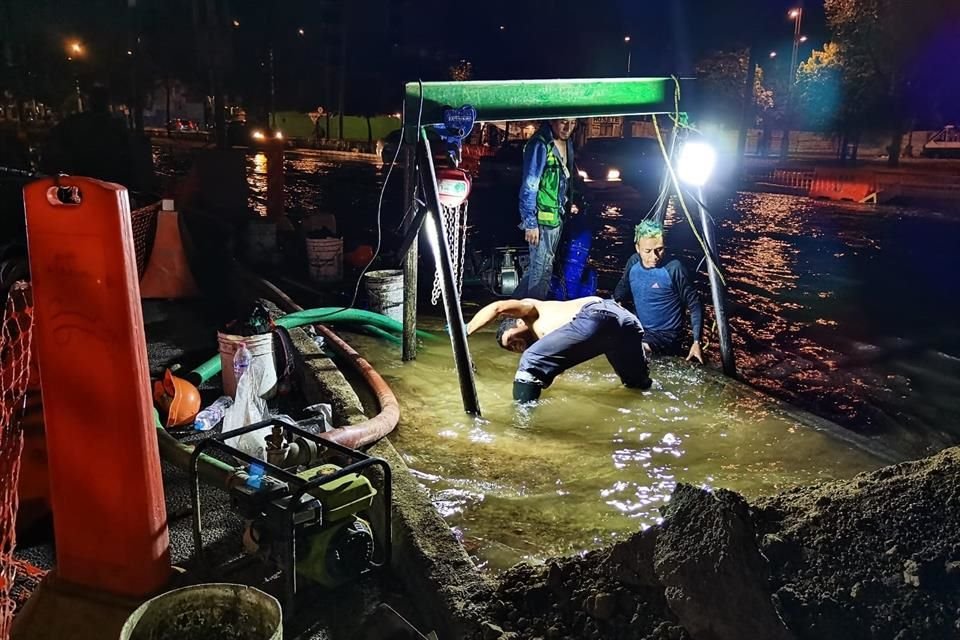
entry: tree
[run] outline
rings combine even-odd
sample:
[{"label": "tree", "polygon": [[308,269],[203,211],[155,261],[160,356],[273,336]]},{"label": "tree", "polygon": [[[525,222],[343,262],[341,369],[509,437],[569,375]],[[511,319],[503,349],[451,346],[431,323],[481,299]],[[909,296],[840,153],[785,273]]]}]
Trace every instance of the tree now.
[{"label": "tree", "polygon": [[473,72],[472,63],[467,60],[462,59],[457,63],[449,68],[449,73],[451,80],[458,81],[469,81],[473,76]]},{"label": "tree", "polygon": [[[696,65],[697,77],[703,94],[709,98],[709,102],[705,102],[719,119],[733,123],[738,122],[744,99],[744,95],[749,66],[749,53],[747,49],[729,51],[714,51]],[[763,70],[757,65],[755,72],[752,104],[756,114],[769,114],[776,107],[773,91],[764,86]]]},{"label": "tree", "polygon": [[822,50],[814,50],[808,60],[800,64],[797,73],[797,87],[801,114],[808,125],[825,130],[837,130],[843,126],[846,119],[842,112],[853,107],[845,97],[844,63],[840,46],[832,42],[827,42]]},{"label": "tree", "polygon": [[[956,0],[914,0],[910,2],[899,0],[825,0],[825,9],[829,26],[842,50],[845,85],[845,104],[863,105],[862,110],[877,118],[879,123],[891,132],[889,163],[892,167],[898,165],[901,142],[910,114],[906,100],[912,81],[911,60],[940,23],[949,15],[949,6]],[[944,73],[944,81],[954,82],[954,74]]]}]

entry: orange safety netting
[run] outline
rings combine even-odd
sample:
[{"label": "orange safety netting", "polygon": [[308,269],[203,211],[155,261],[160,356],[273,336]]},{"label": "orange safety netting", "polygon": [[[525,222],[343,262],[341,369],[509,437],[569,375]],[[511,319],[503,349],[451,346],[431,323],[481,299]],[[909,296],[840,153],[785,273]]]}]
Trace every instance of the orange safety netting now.
[{"label": "orange safety netting", "polygon": [[7,297],[0,333],[0,640],[8,639],[13,616],[18,606],[18,595],[22,595],[24,580],[37,581],[43,574],[28,563],[16,561],[13,556],[16,540],[16,520],[18,505],[18,485],[23,438],[20,425],[30,373],[31,339],[33,320],[33,309],[30,285],[20,281],[12,287]]},{"label": "orange safety netting", "polygon": [[158,202],[142,208],[131,211],[132,230],[136,252],[138,277],[142,279],[149,258],[156,232],[157,222],[157,217],[161,204]]}]

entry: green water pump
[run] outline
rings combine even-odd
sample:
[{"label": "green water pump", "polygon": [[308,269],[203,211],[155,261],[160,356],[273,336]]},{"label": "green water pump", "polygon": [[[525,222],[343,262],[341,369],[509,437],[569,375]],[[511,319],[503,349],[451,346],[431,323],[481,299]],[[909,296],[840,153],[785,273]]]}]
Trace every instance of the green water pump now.
[{"label": "green water pump", "polygon": [[[308,551],[298,554],[296,569],[299,574],[327,587],[333,587],[355,578],[367,568],[373,560],[375,543],[370,523],[356,515],[371,507],[377,492],[368,478],[356,473],[350,473],[310,490],[309,494],[320,501],[324,508],[325,522],[312,530],[306,530],[301,533]],[[330,464],[296,474],[306,481],[334,475],[341,471],[341,467]]]},{"label": "green water pump", "polygon": [[[223,434],[212,435],[197,444],[191,457],[191,491],[194,503],[193,517],[195,552],[200,565],[204,562],[201,525],[202,513],[200,501],[198,461],[204,451],[215,449],[245,463],[245,471],[226,487],[237,510],[246,523],[243,534],[243,545],[246,551],[278,564],[283,577],[284,612],[287,616],[294,610],[298,592],[298,577],[327,588],[336,587],[373,569],[389,565],[391,554],[391,471],[387,462],[319,437],[316,418],[293,423],[275,418]],[[255,458],[224,442],[237,436],[270,427],[273,435],[267,438],[268,445],[282,455],[266,456],[277,464]],[[380,513],[376,528],[364,517],[369,513]],[[292,457],[284,453],[299,452]]]}]

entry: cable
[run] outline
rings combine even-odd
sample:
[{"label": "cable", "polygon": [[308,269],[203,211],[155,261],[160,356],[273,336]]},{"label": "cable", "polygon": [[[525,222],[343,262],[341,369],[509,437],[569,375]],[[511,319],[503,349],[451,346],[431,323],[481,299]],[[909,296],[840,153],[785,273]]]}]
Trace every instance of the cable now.
[{"label": "cable", "polygon": [[[377,214],[377,238],[376,247],[373,255],[361,272],[356,283],[350,304],[317,318],[318,321],[336,315],[354,307],[357,299],[362,279],[378,256],[382,247],[382,210],[384,195],[401,150],[406,144],[405,137],[407,117],[406,110],[406,101],[404,99],[401,122],[401,138],[387,173],[379,196]],[[424,100],[423,85],[422,79],[419,79],[419,104],[417,116],[417,127],[418,137],[421,126]],[[405,217],[409,212],[409,207],[403,216]]]}]

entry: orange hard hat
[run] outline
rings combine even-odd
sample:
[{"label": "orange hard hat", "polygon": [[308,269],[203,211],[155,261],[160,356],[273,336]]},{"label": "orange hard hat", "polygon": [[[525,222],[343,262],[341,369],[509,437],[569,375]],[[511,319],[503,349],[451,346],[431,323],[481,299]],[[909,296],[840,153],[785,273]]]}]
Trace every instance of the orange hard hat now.
[{"label": "orange hard hat", "polygon": [[195,419],[201,408],[201,399],[199,391],[196,386],[184,379],[173,375],[171,371],[167,369],[162,380],[154,382],[154,401],[159,410],[167,413],[166,428],[182,427],[193,424]]}]

